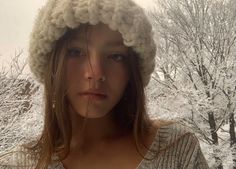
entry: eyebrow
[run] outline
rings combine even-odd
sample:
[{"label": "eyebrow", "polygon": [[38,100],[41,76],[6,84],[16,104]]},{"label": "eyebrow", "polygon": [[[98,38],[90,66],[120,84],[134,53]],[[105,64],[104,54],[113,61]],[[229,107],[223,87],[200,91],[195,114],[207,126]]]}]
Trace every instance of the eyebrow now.
[{"label": "eyebrow", "polygon": [[[110,40],[106,42],[106,46],[109,47],[126,47],[123,42],[122,40]],[[77,38],[73,38],[72,41],[73,43],[77,43],[81,44],[86,43],[86,39],[85,38],[81,38],[75,37]]]},{"label": "eyebrow", "polygon": [[122,42],[124,41],[116,40],[110,40],[112,41],[108,41],[107,44],[109,46],[117,46],[121,47],[124,46],[125,47],[124,43]]}]

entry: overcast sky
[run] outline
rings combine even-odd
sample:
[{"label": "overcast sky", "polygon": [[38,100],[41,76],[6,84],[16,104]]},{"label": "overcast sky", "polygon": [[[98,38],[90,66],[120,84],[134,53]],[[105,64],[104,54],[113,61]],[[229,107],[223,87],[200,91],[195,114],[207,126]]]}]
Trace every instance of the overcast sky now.
[{"label": "overcast sky", "polygon": [[[37,12],[37,10],[47,1],[45,0],[0,0],[0,66],[2,63],[9,62],[10,57],[14,56],[15,51],[23,50],[23,54],[26,58],[27,54],[27,50],[29,35],[31,31],[35,16],[36,16]],[[153,3],[153,0],[135,0],[136,2],[145,8],[151,7]]]}]

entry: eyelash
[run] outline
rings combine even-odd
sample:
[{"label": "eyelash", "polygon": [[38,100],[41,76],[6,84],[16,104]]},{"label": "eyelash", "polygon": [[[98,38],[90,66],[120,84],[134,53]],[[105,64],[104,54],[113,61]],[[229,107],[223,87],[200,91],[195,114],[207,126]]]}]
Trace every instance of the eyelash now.
[{"label": "eyelash", "polygon": [[112,54],[107,57],[110,58],[114,60],[115,61],[120,62],[125,61],[126,57],[125,55],[117,53],[118,54]]},{"label": "eyelash", "polygon": [[[67,54],[67,56],[72,57],[77,57],[82,56],[82,50],[78,48],[70,48],[72,49],[68,49]],[[124,54],[116,53],[108,55],[109,60],[110,59],[113,59],[114,61],[119,62],[125,61],[126,57]]]},{"label": "eyelash", "polygon": [[81,56],[81,52],[82,54],[81,49],[73,48],[72,49],[68,49],[67,54],[67,56],[72,57],[74,57]]}]

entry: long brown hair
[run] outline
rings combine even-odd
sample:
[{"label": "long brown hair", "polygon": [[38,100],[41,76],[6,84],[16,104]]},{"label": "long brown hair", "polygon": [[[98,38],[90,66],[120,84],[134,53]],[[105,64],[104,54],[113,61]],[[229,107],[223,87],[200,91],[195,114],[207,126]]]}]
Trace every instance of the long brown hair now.
[{"label": "long brown hair", "polygon": [[[71,131],[72,130],[70,117],[67,113],[68,107],[68,102],[66,98],[66,94],[65,79],[65,62],[68,43],[71,39],[75,31],[85,31],[89,25],[85,24],[80,26],[77,30],[68,30],[67,33],[58,40],[53,50],[49,56],[50,58],[47,69],[45,71],[44,83],[45,95],[45,112],[44,127],[40,139],[32,146],[29,149],[37,152],[38,159],[36,169],[42,169],[47,167],[53,159],[52,158],[53,156],[61,158],[56,160],[64,160],[69,153],[70,141],[72,136]],[[145,102],[145,96],[143,82],[141,76],[140,60],[137,53],[135,53],[130,47],[129,52],[129,57],[127,57],[127,62],[130,75],[130,80],[120,101],[113,109],[112,113],[114,122],[120,127],[129,132],[132,133],[135,140],[137,150],[143,157],[144,155],[138,150],[141,145],[147,147],[144,143],[145,136],[149,131],[150,127],[153,127],[150,119],[147,114]]]}]

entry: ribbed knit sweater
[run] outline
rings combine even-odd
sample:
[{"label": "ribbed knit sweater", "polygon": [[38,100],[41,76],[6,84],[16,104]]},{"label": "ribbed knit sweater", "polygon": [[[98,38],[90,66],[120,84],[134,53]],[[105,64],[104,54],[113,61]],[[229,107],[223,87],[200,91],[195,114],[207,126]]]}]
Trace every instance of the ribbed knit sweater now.
[{"label": "ribbed knit sweater", "polygon": [[[142,160],[136,169],[209,169],[208,165],[201,151],[199,143],[195,135],[187,130],[186,128],[180,125],[175,123],[170,125],[164,126],[158,129],[158,131],[149,149],[159,152],[155,155],[153,151],[148,151],[145,156],[146,158]],[[22,152],[23,150],[18,149],[16,152],[8,156],[0,157],[0,169],[32,169],[35,162],[31,160],[26,160],[30,158]],[[48,169],[65,169],[60,161],[52,163],[49,167],[48,165]],[[146,160],[150,158],[152,160]]]}]

